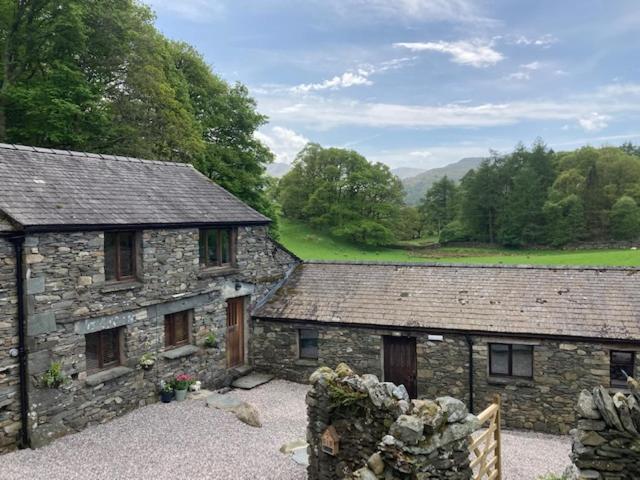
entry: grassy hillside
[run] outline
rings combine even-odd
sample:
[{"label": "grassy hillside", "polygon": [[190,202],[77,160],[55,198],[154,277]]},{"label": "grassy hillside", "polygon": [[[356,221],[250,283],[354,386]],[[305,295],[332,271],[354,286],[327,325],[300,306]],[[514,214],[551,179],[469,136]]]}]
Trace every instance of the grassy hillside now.
[{"label": "grassy hillside", "polygon": [[427,190],[438,180],[446,175],[451,179],[457,181],[461,179],[468,171],[478,166],[484,158],[473,157],[469,157],[443,167],[431,169],[416,176],[404,179],[403,183],[406,193],[406,202],[411,205],[417,204],[424,195]]},{"label": "grassy hillside", "polygon": [[284,245],[302,258],[308,260],[351,260],[401,262],[428,262],[482,264],[580,265],[589,266],[640,266],[640,250],[623,249],[613,250],[514,250],[495,248],[471,248],[449,247],[434,250],[415,248],[383,248],[360,246],[314,231],[301,224],[283,220],[281,228],[281,240]]}]

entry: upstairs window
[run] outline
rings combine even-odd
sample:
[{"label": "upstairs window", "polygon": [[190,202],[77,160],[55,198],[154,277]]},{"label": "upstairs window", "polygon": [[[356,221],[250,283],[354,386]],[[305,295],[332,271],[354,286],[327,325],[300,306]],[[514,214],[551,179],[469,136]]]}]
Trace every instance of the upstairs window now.
[{"label": "upstairs window", "polygon": [[533,378],[533,346],[527,345],[493,343],[489,345],[490,354],[489,363],[489,374],[495,376],[503,376],[529,378]]},{"label": "upstairs window", "polygon": [[233,266],[235,262],[235,232],[231,229],[202,229],[200,232],[200,264],[209,267],[226,267]]},{"label": "upstairs window", "polygon": [[318,331],[311,329],[299,329],[299,358],[304,359],[311,359],[315,360],[318,359],[319,350],[318,347]]},{"label": "upstairs window", "polygon": [[611,387],[618,388],[627,388],[627,376],[634,376],[635,353],[627,351],[610,351],[610,377]]},{"label": "upstairs window", "polygon": [[190,327],[191,311],[184,311],[166,315],[164,323],[165,341],[165,347],[177,347],[190,343]]},{"label": "upstairs window", "polygon": [[122,327],[90,333],[85,335],[86,347],[86,363],[88,372],[93,372],[121,365],[121,353]]},{"label": "upstairs window", "polygon": [[104,239],[105,277],[106,281],[124,281],[136,279],[136,232],[129,231],[123,232],[105,232]]}]

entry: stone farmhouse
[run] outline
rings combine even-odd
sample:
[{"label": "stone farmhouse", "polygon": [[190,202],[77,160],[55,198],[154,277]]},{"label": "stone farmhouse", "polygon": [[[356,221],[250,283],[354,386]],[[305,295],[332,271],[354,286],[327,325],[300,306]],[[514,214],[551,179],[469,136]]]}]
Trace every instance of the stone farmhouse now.
[{"label": "stone farmhouse", "polygon": [[[603,384],[622,389],[625,374],[638,374],[636,357],[640,351],[640,269],[492,267],[303,262],[268,237],[268,220],[186,164],[0,144],[0,453],[21,446],[37,446],[157,400],[158,383],[184,371],[196,376],[208,387],[222,386],[251,367],[302,382],[319,366],[347,362],[361,373],[374,373],[382,379],[405,385],[412,396],[455,395],[480,411],[496,392],[502,394],[507,426],[566,433],[575,421],[573,407],[581,389]],[[44,388],[40,378],[57,361],[68,380],[60,389]],[[145,353],[157,358],[152,370],[142,369],[138,362]],[[205,338],[214,333],[218,346],[207,348]]]},{"label": "stone farmhouse", "polygon": [[[280,282],[298,260],[270,239],[267,233],[269,220],[190,167],[183,164],[4,145],[0,147],[0,452],[22,445],[38,446],[59,436],[111,418],[157,399],[159,381],[183,372],[195,375],[206,385],[220,385],[242,372],[237,369],[248,363],[247,333],[250,309]],[[41,388],[39,378],[57,360],[70,381],[59,389]],[[146,372],[138,367],[139,358],[147,352],[158,356],[154,368]],[[204,348],[203,343],[210,331],[216,334],[219,348]]]},{"label": "stone farmhouse", "polygon": [[502,394],[503,418],[509,427],[564,434],[575,427],[575,403],[582,389],[603,385],[623,389],[627,375],[638,375],[637,358],[640,353],[640,268],[581,268],[345,263],[318,263],[302,263],[273,297],[252,314],[251,355],[255,366],[301,382],[319,366],[345,362],[360,372],[372,373],[393,383],[405,385],[411,396],[435,397],[449,395],[465,400],[477,413],[490,404],[495,394]]}]

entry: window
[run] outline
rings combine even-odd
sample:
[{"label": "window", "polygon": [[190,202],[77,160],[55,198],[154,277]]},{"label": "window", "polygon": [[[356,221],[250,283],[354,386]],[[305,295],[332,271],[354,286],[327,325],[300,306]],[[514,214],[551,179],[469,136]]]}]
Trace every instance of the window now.
[{"label": "window", "polygon": [[115,328],[92,333],[85,334],[86,348],[86,357],[87,371],[92,372],[121,365],[121,352],[122,328]]},{"label": "window", "polygon": [[626,382],[627,376],[633,376],[634,374],[635,353],[626,351],[610,351],[610,377],[611,387],[624,388],[628,387]]},{"label": "window", "polygon": [[165,347],[175,347],[185,345],[190,343],[190,327],[191,311],[184,311],[180,312],[165,315]]},{"label": "window", "polygon": [[208,267],[215,267],[232,266],[235,262],[235,232],[231,229],[204,229],[200,231],[200,263]]},{"label": "window", "polygon": [[302,359],[318,359],[318,331],[311,329],[299,329],[299,357]]},{"label": "window", "polygon": [[533,347],[529,345],[507,344],[501,344],[495,343],[489,345],[490,350],[489,369],[490,375],[519,377],[528,378],[533,378]]},{"label": "window", "polygon": [[105,232],[104,237],[105,277],[106,281],[124,281],[134,279],[136,275],[136,233],[131,231],[125,232]]}]

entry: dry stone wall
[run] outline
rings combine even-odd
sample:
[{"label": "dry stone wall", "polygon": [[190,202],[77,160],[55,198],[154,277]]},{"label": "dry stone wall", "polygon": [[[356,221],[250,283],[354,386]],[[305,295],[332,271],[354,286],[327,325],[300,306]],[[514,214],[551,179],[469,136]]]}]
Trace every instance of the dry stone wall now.
[{"label": "dry stone wall", "polygon": [[15,447],[16,438],[20,428],[19,415],[18,374],[18,360],[10,355],[10,351],[18,346],[16,317],[17,313],[17,298],[15,284],[15,258],[13,246],[6,240],[0,237],[0,454]]},{"label": "dry stone wall", "polygon": [[640,478],[640,383],[630,377],[629,381],[630,393],[619,391],[614,393],[601,386],[589,391],[585,390],[581,392],[576,409],[578,414],[577,428],[572,431],[572,459],[578,470],[577,478],[581,480],[630,480]]},{"label": "dry stone wall", "polygon": [[[405,387],[381,381],[373,374],[357,375],[345,364],[339,364],[335,370],[322,366],[310,376],[312,387],[307,395],[308,415],[307,441],[310,461],[308,469],[308,480],[362,479],[367,480],[384,479],[407,480],[447,479],[454,480],[470,479],[472,474],[469,464],[469,439],[471,434],[480,427],[477,417],[468,413],[465,403],[451,397],[441,397],[434,400],[410,400]],[[337,435],[337,446],[332,455],[323,450],[323,436],[330,426]]]}]

